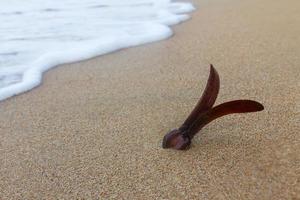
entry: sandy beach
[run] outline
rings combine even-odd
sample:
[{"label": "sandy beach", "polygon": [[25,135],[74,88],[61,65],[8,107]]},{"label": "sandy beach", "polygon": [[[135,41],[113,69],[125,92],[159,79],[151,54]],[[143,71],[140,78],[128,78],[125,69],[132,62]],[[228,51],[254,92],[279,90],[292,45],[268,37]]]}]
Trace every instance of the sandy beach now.
[{"label": "sandy beach", "polygon": [[[168,199],[300,199],[300,80],[300,0],[295,0],[193,0],[194,5],[197,9],[192,15],[192,19],[174,27],[175,36],[164,41],[123,50],[86,61],[58,67],[46,73],[42,85],[27,93],[0,102],[0,199]],[[214,64],[220,74],[221,86],[217,104],[233,99],[252,99],[260,102],[266,107],[263,112],[227,116],[217,120],[207,126],[193,140],[192,148],[187,151],[166,150],[161,148],[161,141],[166,132],[179,126],[196,103],[205,86],[209,72],[209,63]]]}]

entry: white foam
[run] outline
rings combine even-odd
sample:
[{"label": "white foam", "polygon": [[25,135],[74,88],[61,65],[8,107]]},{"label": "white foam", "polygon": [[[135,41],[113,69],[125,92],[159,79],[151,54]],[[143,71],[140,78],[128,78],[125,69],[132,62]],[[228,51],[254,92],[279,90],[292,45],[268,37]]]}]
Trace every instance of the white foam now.
[{"label": "white foam", "polygon": [[0,40],[1,44],[0,49],[0,101],[29,90],[37,86],[42,82],[42,73],[59,64],[74,62],[90,58],[120,49],[166,39],[172,35],[172,31],[169,26],[186,20],[190,17],[184,13],[194,10],[193,6],[189,3],[177,2],[173,2],[169,0],[128,0],[124,1],[116,0],[87,0],[83,1],[73,0],[46,0],[42,3],[38,0],[11,0],[9,1],[0,1]]}]

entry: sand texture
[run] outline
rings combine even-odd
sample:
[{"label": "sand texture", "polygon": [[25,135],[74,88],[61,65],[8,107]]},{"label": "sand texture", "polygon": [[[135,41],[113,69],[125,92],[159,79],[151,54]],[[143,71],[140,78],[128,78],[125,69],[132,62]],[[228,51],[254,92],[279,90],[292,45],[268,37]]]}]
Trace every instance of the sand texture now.
[{"label": "sand texture", "polygon": [[[79,63],[64,65],[48,72],[45,76],[43,84],[31,92],[0,102],[0,199],[187,199],[300,199],[300,46],[300,0],[195,0],[194,3],[198,10],[192,14],[192,20],[175,27],[175,36],[165,41],[124,50]],[[266,106],[264,112],[227,116],[217,120],[206,127],[194,138],[192,148],[185,152],[161,149],[161,140],[166,132],[179,126],[196,103],[205,85],[208,76],[210,63],[214,64],[220,74],[221,88],[217,103],[240,98],[258,100]]]}]

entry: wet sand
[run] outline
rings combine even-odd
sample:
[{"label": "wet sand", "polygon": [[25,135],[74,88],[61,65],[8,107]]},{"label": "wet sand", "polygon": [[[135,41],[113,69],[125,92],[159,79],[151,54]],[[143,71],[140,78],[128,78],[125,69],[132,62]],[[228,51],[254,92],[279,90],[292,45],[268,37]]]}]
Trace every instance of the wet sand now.
[{"label": "wet sand", "polygon": [[[124,50],[79,63],[65,65],[47,72],[42,85],[32,91],[9,99],[0,103],[0,199],[216,199],[300,199],[300,94],[299,90],[300,58],[300,2],[296,0],[287,1],[283,0],[195,0],[194,4],[198,9],[194,12],[190,21],[174,27],[175,36],[165,41]],[[217,103],[235,99],[252,99],[263,103],[266,109],[262,112],[227,116],[217,120],[206,127],[194,138],[192,148],[186,151],[165,150],[161,148],[161,140],[166,132],[179,126],[196,103],[204,88],[208,76],[210,63],[214,64],[220,74],[221,88]]]}]

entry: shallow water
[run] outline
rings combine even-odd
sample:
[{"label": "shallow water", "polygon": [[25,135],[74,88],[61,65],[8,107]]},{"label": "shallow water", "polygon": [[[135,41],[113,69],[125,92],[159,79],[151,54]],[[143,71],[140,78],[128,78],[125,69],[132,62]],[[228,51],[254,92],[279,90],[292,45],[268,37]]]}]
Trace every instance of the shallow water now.
[{"label": "shallow water", "polygon": [[184,21],[190,17],[184,13],[192,11],[193,7],[190,3],[174,2],[167,0],[128,0],[123,2],[119,0],[87,0],[83,1],[73,0],[46,0],[42,3],[38,0],[11,0],[9,1],[0,1],[0,100],[8,98],[12,96],[29,90],[40,84],[43,72],[59,64],[73,62],[86,59],[111,52],[122,48],[139,45],[164,39],[172,36],[172,31],[168,26]]}]

